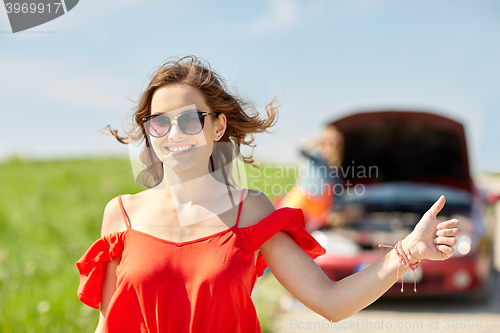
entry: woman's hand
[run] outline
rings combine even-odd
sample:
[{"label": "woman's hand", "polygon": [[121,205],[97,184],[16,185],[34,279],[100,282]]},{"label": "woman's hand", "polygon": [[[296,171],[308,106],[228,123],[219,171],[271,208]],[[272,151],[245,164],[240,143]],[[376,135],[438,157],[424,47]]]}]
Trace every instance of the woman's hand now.
[{"label": "woman's hand", "polygon": [[[404,249],[410,251],[411,255],[419,260],[423,259],[436,260],[445,260],[452,256],[454,251],[453,247],[456,243],[456,237],[458,236],[459,220],[453,219],[441,222],[436,217],[445,204],[445,197],[441,196],[423,216],[414,229],[403,241]],[[415,260],[411,260],[411,256],[409,256],[410,262],[414,264]]]}]

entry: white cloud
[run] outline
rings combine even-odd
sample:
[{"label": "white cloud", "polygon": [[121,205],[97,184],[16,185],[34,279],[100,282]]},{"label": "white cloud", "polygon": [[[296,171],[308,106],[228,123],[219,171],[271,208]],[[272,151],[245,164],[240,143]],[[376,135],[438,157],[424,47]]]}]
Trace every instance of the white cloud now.
[{"label": "white cloud", "polygon": [[350,1],[346,3],[348,5],[346,9],[354,16],[358,16],[377,11],[381,9],[393,0],[359,0],[357,1]]},{"label": "white cloud", "polygon": [[279,32],[291,31],[316,19],[323,14],[328,12],[328,21],[342,21],[355,19],[379,11],[388,5],[392,0],[361,0],[357,1],[345,0],[332,2],[320,0],[307,1],[291,0],[270,0],[267,11],[261,16],[252,21],[247,27],[246,31],[249,35],[256,36]]},{"label": "white cloud", "polygon": [[80,68],[66,63],[42,61],[32,57],[26,58],[2,57],[0,59],[0,71],[4,78],[0,83],[0,94],[5,101],[10,100],[13,104],[15,99],[19,99],[25,93],[29,99],[45,105],[59,106],[63,105],[67,108],[83,107],[91,112],[116,111],[122,112],[131,106],[126,97],[138,98],[133,93],[141,88],[140,83],[130,78],[120,76],[110,73],[104,73],[100,71]]},{"label": "white cloud", "polygon": [[316,2],[312,2],[305,5],[300,4],[297,0],[271,0],[268,12],[253,21],[246,29],[248,34],[253,35],[261,35],[276,32],[280,32],[292,30],[298,26],[309,21],[320,13],[318,3]]},{"label": "white cloud", "polygon": [[83,67],[61,59],[43,60],[32,57],[19,57],[0,55],[0,99],[2,103],[0,114],[6,119],[13,120],[15,115],[22,115],[23,134],[19,135],[19,126],[12,126],[12,122],[6,123],[0,136],[6,144],[0,147],[0,160],[6,156],[13,154],[34,158],[56,156],[75,156],[97,154],[126,154],[126,150],[112,138],[105,137],[98,131],[109,124],[115,129],[128,128],[123,122],[132,105],[127,97],[137,99],[142,82],[108,71]]},{"label": "white cloud", "polygon": [[[52,30],[58,31],[67,30],[73,30],[92,25],[94,22],[102,20],[105,16],[108,20],[113,17],[122,15],[128,11],[135,10],[139,7],[148,5],[146,4],[151,0],[117,0],[85,1],[81,0],[72,10],[66,13],[66,18],[64,19],[54,20],[46,25]],[[52,24],[49,27],[48,24]]]},{"label": "white cloud", "polygon": [[350,0],[341,0],[343,1],[328,2],[332,7],[328,12],[328,20],[337,22],[359,20],[366,16],[372,15],[375,13],[379,12],[392,2],[395,0],[358,0],[354,1]]}]

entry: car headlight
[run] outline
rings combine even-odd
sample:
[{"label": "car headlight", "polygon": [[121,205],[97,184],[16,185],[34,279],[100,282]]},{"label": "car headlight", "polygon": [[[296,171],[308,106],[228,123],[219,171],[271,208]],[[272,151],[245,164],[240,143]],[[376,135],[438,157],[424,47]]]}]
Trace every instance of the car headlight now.
[{"label": "car headlight", "polygon": [[455,251],[459,254],[461,255],[465,255],[469,253],[471,249],[472,241],[470,236],[466,234],[462,234],[464,235],[460,235],[457,239],[457,243],[455,247]]},{"label": "car headlight", "polygon": [[449,218],[457,218],[460,222],[460,232],[457,238],[457,242],[454,248],[454,252],[453,256],[463,256],[469,254],[479,242],[479,237],[475,234],[472,222],[470,218],[462,215],[453,215]]},{"label": "car headlight", "polygon": [[465,233],[461,233],[457,238],[457,242],[455,246],[454,247],[454,252],[453,256],[463,256],[468,254],[472,251],[474,251],[477,246],[479,242],[479,238],[478,237],[471,234]]}]

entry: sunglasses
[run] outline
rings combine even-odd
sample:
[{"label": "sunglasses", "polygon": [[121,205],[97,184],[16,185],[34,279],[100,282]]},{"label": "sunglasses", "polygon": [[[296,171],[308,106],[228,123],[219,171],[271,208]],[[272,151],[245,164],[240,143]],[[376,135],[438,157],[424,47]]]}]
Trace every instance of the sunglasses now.
[{"label": "sunglasses", "polygon": [[176,119],[179,129],[184,133],[190,135],[195,135],[199,133],[203,130],[206,116],[212,113],[195,110],[188,110],[176,116],[170,117],[165,114],[156,114],[143,117],[144,124],[149,135],[158,138],[162,137],[168,134],[172,126],[172,119]]}]

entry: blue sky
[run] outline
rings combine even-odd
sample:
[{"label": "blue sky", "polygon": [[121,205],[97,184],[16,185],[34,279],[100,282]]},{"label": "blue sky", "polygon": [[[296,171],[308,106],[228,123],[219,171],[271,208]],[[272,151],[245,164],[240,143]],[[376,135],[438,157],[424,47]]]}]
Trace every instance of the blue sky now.
[{"label": "blue sky", "polygon": [[318,132],[324,122],[355,112],[391,107],[435,112],[462,122],[466,129],[472,171],[500,171],[500,1],[408,1],[384,0],[362,1],[309,1],[287,0],[253,1],[213,1],[81,0],[73,10],[55,20],[21,33],[12,34],[5,9],[0,8],[0,110],[4,125],[0,147],[0,159],[13,154],[34,158],[128,154],[128,148],[97,132],[108,124],[120,131],[133,104],[129,99],[137,99],[153,69],[169,57],[193,54],[209,61],[235,91],[255,104],[260,112],[276,94],[283,102],[278,123],[269,133],[258,137],[254,153],[258,160],[274,162],[294,162],[297,158],[296,148],[302,139]]}]

